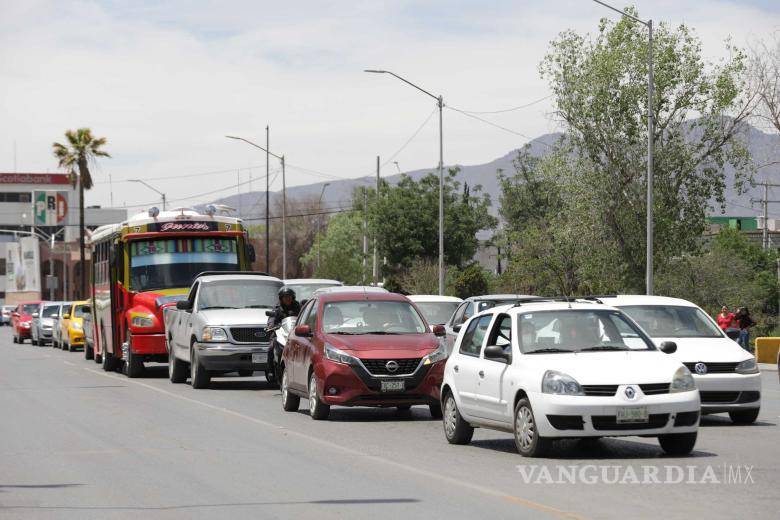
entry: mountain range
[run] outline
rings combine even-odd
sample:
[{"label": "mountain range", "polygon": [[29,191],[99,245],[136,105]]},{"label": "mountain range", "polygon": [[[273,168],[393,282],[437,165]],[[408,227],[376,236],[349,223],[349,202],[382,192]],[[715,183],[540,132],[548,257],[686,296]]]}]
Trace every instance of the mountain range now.
[{"label": "mountain range", "polygon": [[[780,134],[764,132],[750,125],[746,130],[745,136],[749,150],[758,168],[754,176],[754,185],[747,185],[744,192],[738,193],[735,185],[733,168],[726,167],[726,202],[724,210],[715,201],[711,205],[709,215],[748,216],[759,216],[762,212],[762,205],[756,201],[763,197],[763,187],[757,183],[765,180],[780,184]],[[307,199],[317,201],[325,184],[329,184],[324,192],[321,205],[321,212],[333,212],[350,207],[352,191],[358,186],[374,186],[375,176],[346,179],[330,179],[305,185],[294,186],[287,189],[288,201]],[[514,170],[513,161],[519,151],[515,149],[502,156],[484,164],[468,165],[452,164],[447,167],[457,166],[461,169],[457,179],[472,186],[479,184],[492,200],[492,212],[497,215],[500,192],[497,171],[501,170],[511,174]],[[236,208],[242,218],[250,221],[261,220],[265,213],[265,191],[253,191],[218,199],[213,202]],[[529,142],[531,155],[543,156],[561,136],[558,132],[543,135]],[[415,179],[436,171],[436,167],[403,172]],[[270,191],[272,209],[281,203],[281,191]],[[383,175],[383,179],[392,184],[399,181],[401,173]],[[769,200],[780,200],[780,188],[770,188]],[[780,206],[770,204],[770,217],[780,218]]]}]

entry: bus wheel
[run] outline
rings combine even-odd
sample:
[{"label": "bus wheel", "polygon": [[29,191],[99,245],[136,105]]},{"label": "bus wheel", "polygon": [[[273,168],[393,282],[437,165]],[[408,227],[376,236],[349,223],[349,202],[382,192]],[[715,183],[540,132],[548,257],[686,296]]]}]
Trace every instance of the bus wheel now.
[{"label": "bus wheel", "polygon": [[104,371],[109,372],[114,371],[115,367],[115,362],[113,356],[110,352],[105,351],[102,355],[102,367]]},{"label": "bus wheel", "polygon": [[143,374],[144,368],[143,362],[140,357],[133,353],[132,348],[132,336],[129,330],[126,332],[127,344],[127,356],[124,365],[124,371],[126,376],[130,378],[138,378]]}]

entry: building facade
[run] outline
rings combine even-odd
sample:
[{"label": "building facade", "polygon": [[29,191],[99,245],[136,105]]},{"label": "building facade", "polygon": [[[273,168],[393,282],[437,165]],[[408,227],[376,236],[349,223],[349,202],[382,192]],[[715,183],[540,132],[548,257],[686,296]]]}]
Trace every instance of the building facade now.
[{"label": "building facade", "polygon": [[[0,173],[0,301],[11,304],[26,300],[47,299],[68,299],[80,296],[78,292],[82,270],[79,264],[79,198],[78,191],[69,174],[55,173]],[[90,207],[85,209],[85,225],[89,229],[127,219],[126,209]],[[56,281],[46,277],[52,273]]]}]

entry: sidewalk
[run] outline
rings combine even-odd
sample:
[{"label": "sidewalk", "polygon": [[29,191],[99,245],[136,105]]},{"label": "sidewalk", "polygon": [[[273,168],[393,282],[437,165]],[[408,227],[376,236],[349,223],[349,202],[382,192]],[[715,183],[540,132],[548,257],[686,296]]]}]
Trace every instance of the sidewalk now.
[{"label": "sidewalk", "polygon": [[772,371],[777,372],[779,367],[775,364],[762,363],[758,363],[758,364],[760,371]]}]

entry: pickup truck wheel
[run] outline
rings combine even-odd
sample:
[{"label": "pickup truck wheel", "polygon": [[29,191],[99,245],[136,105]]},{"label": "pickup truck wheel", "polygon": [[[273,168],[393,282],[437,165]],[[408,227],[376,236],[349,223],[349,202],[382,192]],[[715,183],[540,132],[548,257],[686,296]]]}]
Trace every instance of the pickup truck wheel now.
[{"label": "pickup truck wheel", "polygon": [[448,442],[452,444],[463,445],[468,444],[471,440],[474,432],[474,428],[462,418],[457,407],[456,401],[452,393],[447,393],[444,402],[444,426],[445,436]]},{"label": "pickup truck wheel", "polygon": [[246,369],[248,370],[239,370],[238,373],[240,377],[251,377],[254,373],[254,371],[252,370]]},{"label": "pickup truck wheel", "polygon": [[171,347],[169,345],[168,356],[168,366],[169,378],[172,383],[177,384],[185,383],[187,378],[187,368],[185,362],[176,358]]},{"label": "pickup truck wheel", "polygon": [[129,378],[136,378],[141,377],[144,371],[144,367],[142,359],[132,351],[132,335],[129,329],[126,333],[127,343],[127,358],[124,364],[124,369],[125,375]]},{"label": "pickup truck wheel", "polygon": [[283,410],[290,412],[299,410],[300,400],[300,396],[291,393],[289,389],[289,373],[284,367],[283,369],[281,387],[281,391]]},{"label": "pickup truck wheel", "polygon": [[321,402],[318,395],[317,388],[317,382],[315,373],[313,371],[309,380],[309,409],[311,418],[315,420],[326,420],[330,411],[330,406]]},{"label": "pickup truck wheel", "polygon": [[190,372],[191,386],[195,389],[203,389],[208,387],[210,382],[210,376],[206,370],[201,364],[198,358],[196,349],[192,348],[191,355]]}]

